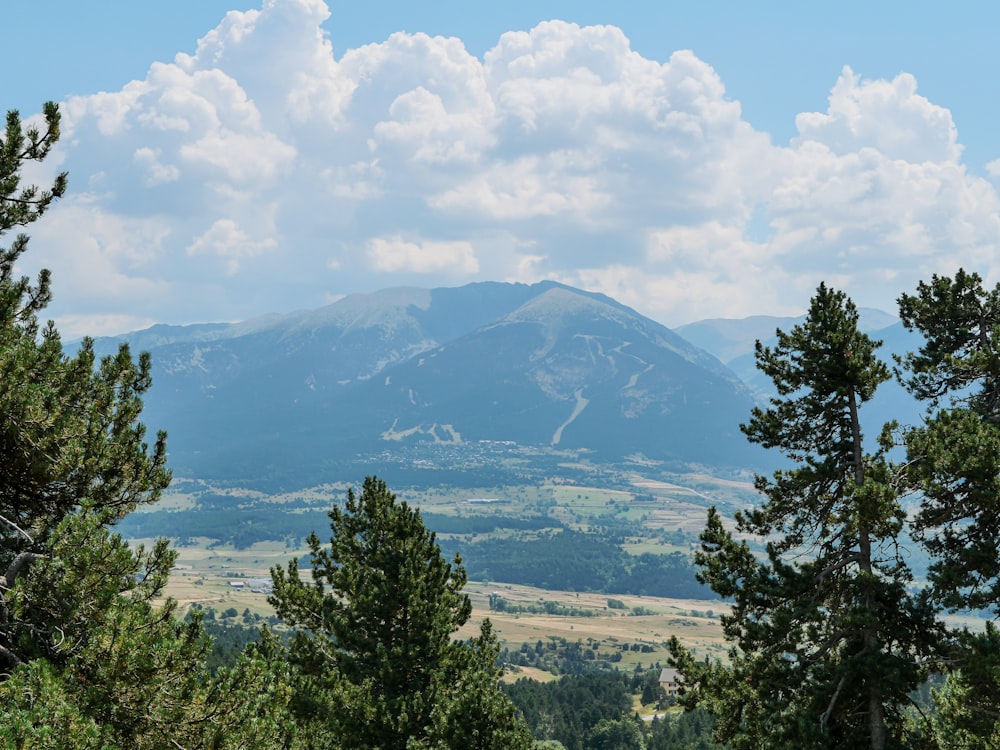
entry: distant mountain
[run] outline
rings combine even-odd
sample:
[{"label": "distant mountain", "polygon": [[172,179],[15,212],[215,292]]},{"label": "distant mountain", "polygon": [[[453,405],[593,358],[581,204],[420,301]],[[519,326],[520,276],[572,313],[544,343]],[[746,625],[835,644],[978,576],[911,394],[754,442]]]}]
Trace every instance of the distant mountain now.
[{"label": "distant mountain", "polygon": [[485,283],[442,289],[403,288],[347,297],[324,308],[234,324],[154,328],[95,343],[98,351],[113,351],[122,340],[153,354],[154,385],[146,401],[145,422],[169,430],[170,461],[176,473],[250,484],[305,486],[379,471],[379,462],[437,448],[457,467],[463,454],[488,441],[522,449],[560,452],[612,463],[636,456],[659,462],[741,467],[760,459],[761,452],[747,444],[738,427],[754,403],[747,387],[720,361],[667,328],[606,297],[548,281],[533,285]]},{"label": "distant mountain", "polygon": [[[707,319],[680,326],[674,330],[689,341],[711,353],[727,364],[744,355],[752,355],[756,341],[760,340],[766,343],[775,338],[775,330],[787,331],[806,320],[803,315],[794,317],[756,316],[739,319]],[[869,308],[859,308],[859,326],[862,331],[869,332],[884,329],[898,322],[895,317],[880,310]]]},{"label": "distant mountain", "polygon": [[[805,316],[789,317],[754,316],[742,319],[708,319],[679,327],[675,330],[693,343],[719,357],[761,402],[775,393],[773,383],[757,369],[754,352],[756,339],[769,346],[776,344],[775,329],[786,331],[803,322]],[[870,404],[866,406],[863,416],[868,441],[874,440],[885,422],[896,420],[903,424],[916,424],[922,418],[923,408],[896,380],[890,380],[881,386]],[[893,356],[916,350],[921,344],[920,336],[905,329],[898,319],[882,311],[869,308],[859,308],[859,328],[883,344],[878,353],[887,364],[894,366]]]}]

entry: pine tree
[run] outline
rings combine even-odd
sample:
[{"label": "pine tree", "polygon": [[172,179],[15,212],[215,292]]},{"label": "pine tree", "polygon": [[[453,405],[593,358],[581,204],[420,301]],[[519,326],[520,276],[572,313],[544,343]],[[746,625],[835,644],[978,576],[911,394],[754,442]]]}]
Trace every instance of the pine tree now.
[{"label": "pine tree", "polygon": [[[150,549],[134,549],[91,515],[66,517],[51,533],[51,554],[34,562],[26,575],[18,579],[9,595],[13,620],[21,625],[26,659],[0,686],[0,698],[5,720],[0,725],[0,747],[119,748],[279,748],[292,734],[285,711],[291,684],[282,665],[263,651],[245,653],[233,668],[212,678],[206,665],[210,644],[197,618],[183,623],[176,616],[177,604],[169,599],[157,605],[176,555],[162,539]],[[64,725],[73,727],[69,734],[58,728]]]},{"label": "pine tree", "polygon": [[[275,748],[287,743],[287,680],[280,664],[263,653],[247,653],[235,668],[212,679],[204,663],[209,644],[197,620],[184,625],[176,617],[176,602],[163,600],[163,588],[176,556],[162,539],[150,549],[133,550],[108,527],[141,504],[155,501],[170,482],[163,432],[149,447],[141,421],[142,397],[150,386],[150,358],[144,354],[134,360],[127,346],[98,362],[88,339],[74,356],[66,356],[56,327],[39,319],[51,297],[49,271],[41,271],[35,283],[15,275],[15,265],[28,247],[27,236],[18,234],[8,249],[0,249],[0,711],[0,746],[42,748]],[[21,171],[27,162],[44,160],[59,137],[60,116],[57,106],[48,102],[43,111],[44,126],[25,128],[16,112],[9,112],[0,143],[0,235],[37,220],[66,189],[67,177],[61,173],[47,191],[21,184]]]},{"label": "pine tree", "polygon": [[736,516],[739,534],[767,539],[766,559],[759,561],[745,541],[737,541],[712,509],[697,558],[701,579],[720,595],[734,599],[732,613],[721,618],[726,638],[734,644],[729,665],[699,663],[674,640],[673,659],[692,688],[682,700],[691,708],[700,700],[714,715],[716,737],[738,748],[882,748],[903,746],[909,693],[924,679],[922,664],[934,652],[943,632],[927,602],[907,591],[912,578],[896,543],[905,521],[897,490],[897,473],[885,456],[892,440],[885,430],[874,453],[866,453],[859,412],[891,373],[875,354],[879,344],[858,330],[857,308],[841,293],[820,285],[804,322],[787,333],[779,331],[773,349],[757,343],[757,366],[772,379],[778,392],[767,409],[757,408],[743,429],[751,441],[781,451],[795,466],[756,479],[756,487],[767,499],[760,507]]},{"label": "pine tree", "polygon": [[[903,325],[923,335],[924,343],[918,351],[899,359],[905,370],[900,375],[912,394],[929,405],[925,420],[906,434],[908,477],[922,498],[913,533],[931,555],[929,578],[933,598],[949,610],[984,609],[1000,616],[1000,460],[1000,285],[987,289],[978,275],[960,269],[953,278],[934,276],[930,283],[920,283],[914,295],[903,294],[898,301]],[[992,625],[983,633],[956,632],[946,686],[935,694],[935,733],[943,747],[995,747],[1000,739],[1000,707],[996,698],[1000,677],[1000,638]]]},{"label": "pine tree", "polygon": [[[274,592],[270,600],[284,622],[299,629],[288,652],[301,677],[293,708],[304,727],[306,748],[375,748],[401,750],[410,747],[530,747],[530,736],[520,725],[498,687],[498,674],[491,662],[495,657],[495,642],[487,625],[479,639],[467,644],[453,639],[454,632],[468,621],[472,610],[468,597],[461,592],[467,578],[458,558],[449,564],[442,555],[434,534],[425,528],[419,511],[398,500],[380,479],[368,477],[359,496],[350,490],[343,508],[335,507],[330,513],[332,537],[325,548],[315,533],[308,538],[312,562],[312,583],[301,580],[296,560],[273,570]],[[468,680],[475,672],[475,688]]]},{"label": "pine tree", "polygon": [[[168,483],[164,437],[161,433],[151,450],[145,441],[145,429],[138,419],[142,406],[141,396],[150,386],[148,355],[133,360],[127,347],[97,364],[90,341],[85,341],[76,356],[65,356],[59,334],[51,322],[42,327],[39,316],[51,298],[49,271],[41,271],[35,284],[15,274],[15,265],[29,245],[26,235],[18,234],[8,249],[0,248],[0,508],[0,592],[0,662],[13,667],[23,659],[17,643],[23,641],[23,633],[15,633],[6,596],[16,577],[24,574],[34,559],[48,555],[48,536],[64,517],[81,509],[98,515],[103,522],[113,522],[144,502],[153,502]],[[61,173],[48,191],[21,184],[21,170],[27,162],[44,160],[60,135],[59,109],[51,102],[44,106],[44,128],[23,126],[16,111],[8,113],[5,132],[0,140],[0,238],[10,230],[36,221],[66,189],[67,177]]]},{"label": "pine tree", "polygon": [[929,413],[923,424],[907,433],[906,441],[911,480],[924,496],[915,525],[916,534],[934,558],[930,575],[936,597],[951,608],[991,608],[1000,615],[1000,458],[1000,286],[986,291],[979,276],[960,270],[953,278],[933,276],[931,283],[920,283],[916,294],[900,296],[900,318],[905,326],[922,334],[925,341],[919,351],[902,358],[904,380],[911,393],[928,404]]},{"label": "pine tree", "polygon": [[501,646],[488,619],[483,622],[479,635],[457,645],[452,652],[452,660],[438,673],[437,678],[441,685],[440,697],[432,713],[432,719],[426,740],[410,742],[409,750],[490,750],[497,748],[517,750],[533,747],[532,735],[526,724],[520,719],[516,708],[499,685],[503,669],[497,666]]},{"label": "pine tree", "polygon": [[948,750],[976,750],[1000,747],[1000,642],[1000,632],[992,622],[987,622],[985,631],[973,633],[967,631],[957,634],[957,658],[953,664],[958,667],[949,673],[943,686],[932,691],[933,704],[932,731],[928,733],[938,747]]}]

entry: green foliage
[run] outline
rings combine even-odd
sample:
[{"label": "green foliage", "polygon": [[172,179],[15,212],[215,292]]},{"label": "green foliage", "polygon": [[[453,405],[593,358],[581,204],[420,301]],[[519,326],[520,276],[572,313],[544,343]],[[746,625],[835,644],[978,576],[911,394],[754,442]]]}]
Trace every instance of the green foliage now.
[{"label": "green foliage", "polygon": [[486,534],[501,530],[533,531],[563,527],[563,523],[548,516],[516,517],[501,515],[451,515],[424,513],[422,515],[426,526],[440,534]]},{"label": "green foliage", "polygon": [[[14,266],[28,246],[25,235],[17,235],[8,249],[0,249],[0,490],[0,703],[4,708],[0,746],[22,748],[275,748],[286,744],[290,731],[284,711],[290,693],[283,666],[260,651],[244,654],[231,669],[209,676],[204,660],[209,646],[197,619],[185,624],[176,619],[176,604],[169,599],[157,605],[175,556],[164,541],[134,550],[108,528],[142,503],[154,502],[169,482],[163,433],[150,448],[141,422],[142,396],[150,386],[150,360],[145,354],[134,360],[126,346],[97,362],[91,341],[85,340],[76,356],[66,356],[54,325],[41,325],[38,317],[51,297],[49,272],[41,271],[35,284],[14,275]],[[26,162],[44,159],[59,136],[59,111],[51,102],[44,107],[44,128],[23,128],[16,112],[9,113],[0,148],[0,234],[35,221],[66,188],[66,175],[59,175],[49,190],[21,185],[20,172]]]},{"label": "green foliage", "polygon": [[744,430],[751,441],[779,450],[796,465],[755,481],[767,499],[762,506],[736,517],[739,532],[768,538],[765,561],[758,560],[745,542],[737,542],[713,508],[696,558],[702,579],[719,595],[733,599],[732,612],[721,617],[724,633],[733,646],[729,665],[696,662],[674,639],[670,648],[690,690],[681,699],[690,708],[702,702],[714,716],[716,737],[738,748],[775,747],[886,748],[906,743],[909,694],[923,682],[927,660],[935,655],[944,632],[926,599],[909,593],[912,576],[896,543],[905,519],[897,493],[897,473],[884,454],[891,446],[887,429],[875,454],[866,453],[858,414],[890,372],[874,353],[879,344],[858,330],[856,307],[842,294],[819,286],[804,323],[787,333],[779,331],[774,349],[757,344],[758,367],[773,380],[778,394],[766,409],[756,408]]},{"label": "green foliage", "polygon": [[980,275],[959,269],[953,278],[934,275],[930,283],[920,282],[914,295],[902,294],[898,300],[901,321],[907,329],[921,332],[925,341],[918,351],[902,357],[900,361],[907,373],[906,384],[916,397],[929,403],[932,409],[951,398],[983,417],[994,417],[1000,414],[1000,371],[998,367],[997,328],[1000,323],[1000,286],[990,290],[985,289]]},{"label": "green foliage", "polygon": [[[903,358],[906,385],[915,396],[928,402],[929,414],[924,424],[908,432],[906,441],[911,481],[925,496],[915,524],[916,536],[933,556],[930,578],[936,598],[952,609],[991,607],[1000,615],[1000,470],[1000,286],[985,290],[980,276],[959,270],[953,278],[934,276],[930,284],[920,283],[915,295],[901,295],[899,302],[903,325],[924,335],[925,342],[919,351]],[[933,412],[943,402],[948,408]]]},{"label": "green foliage", "polygon": [[620,538],[566,529],[532,539],[492,538],[462,546],[462,556],[470,575],[476,580],[495,580],[533,586],[538,588],[694,598],[703,596],[707,591],[695,580],[694,572],[687,557],[681,553],[629,555],[621,550]]},{"label": "green foliage", "polygon": [[495,666],[496,643],[487,624],[478,639],[465,643],[453,640],[453,633],[470,619],[471,603],[461,591],[467,578],[458,558],[450,565],[441,554],[433,533],[426,530],[418,511],[397,500],[381,480],[369,476],[359,497],[351,490],[343,507],[330,511],[332,537],[325,549],[315,534],[309,537],[312,565],[312,583],[301,580],[296,559],[272,571],[274,592],[270,599],[282,619],[299,629],[287,652],[300,677],[293,708],[306,729],[306,747],[368,748],[447,747],[463,738],[475,747],[490,747],[493,738],[509,747],[525,746],[529,739],[500,694]]},{"label": "green foliage", "polygon": [[[575,532],[548,518],[434,517],[432,524],[449,533],[490,533],[502,528],[548,532],[529,541],[495,538],[467,545],[469,568],[478,576],[551,588],[696,597],[703,583],[734,605],[720,620],[732,648],[727,663],[700,661],[673,639],[672,660],[684,676],[686,713],[644,725],[631,714],[633,691],[649,704],[661,695],[655,674],[582,673],[545,685],[525,680],[501,689],[500,646],[488,619],[474,639],[454,639],[471,614],[462,559],[448,563],[424,518],[373,477],[329,514],[332,535],[327,547],[310,534],[311,583],[300,576],[297,560],[273,571],[273,605],[295,632],[286,644],[239,625],[236,607],[222,612],[214,648],[198,612],[182,620],[163,590],[176,556],[164,540],[134,550],[109,528],[141,505],[155,501],[169,482],[163,433],[149,445],[140,415],[151,380],[148,354],[134,359],[127,346],[99,359],[89,339],[67,356],[56,328],[39,318],[51,298],[50,273],[43,270],[33,282],[13,270],[29,244],[21,233],[0,250],[0,706],[0,746],[60,750],[127,748],[311,748],[413,750],[564,747],[568,750],[664,750],[714,747],[707,734],[735,748],[999,747],[1000,635],[991,623],[982,634],[945,633],[935,609],[1000,608],[1000,285],[988,291],[977,274],[936,277],[899,301],[903,323],[926,339],[919,351],[899,359],[901,380],[929,406],[925,421],[904,433],[908,462],[901,468],[887,459],[897,427],[888,425],[871,453],[862,436],[859,412],[890,375],[846,296],[820,285],[804,323],[757,350],[758,367],[774,381],[778,394],[742,427],[751,442],[780,450],[792,466],[755,481],[766,503],[736,517],[738,534],[768,540],[763,557],[732,533],[714,507],[710,509],[694,576],[684,555],[625,555],[620,538],[635,521],[609,516],[600,535]],[[46,189],[21,184],[24,165],[45,159],[60,136],[60,111],[48,102],[38,127],[25,127],[16,112],[9,112],[0,145],[0,236],[38,220],[67,187],[63,173]],[[307,513],[281,516],[250,508],[232,526],[224,497],[205,497],[198,522],[181,537],[212,529],[239,547],[267,538],[297,538],[313,523]],[[930,591],[918,596],[900,548],[906,518],[899,499],[904,490],[922,493],[913,533],[931,555]],[[567,672],[598,668],[594,649],[562,640],[504,657]],[[909,710],[912,697],[947,646],[948,673],[926,720]],[[147,530],[168,523],[176,535],[187,515],[153,513],[124,522]],[[582,614],[542,601],[549,613]],[[490,605],[512,608],[499,594]]]},{"label": "green foliage", "polygon": [[489,597],[489,606],[492,611],[510,613],[548,614],[558,616],[581,617],[592,617],[597,615],[597,610],[567,606],[555,601],[539,599],[538,603],[524,604],[511,603],[499,593],[491,593]]},{"label": "green foliage", "polygon": [[932,736],[939,747],[951,750],[969,750],[1000,747],[1000,714],[997,697],[1000,693],[1000,632],[993,623],[988,623],[985,631],[977,634],[963,633],[959,642],[960,669],[950,673],[943,687],[933,692]]},{"label": "green foliage", "polygon": [[641,724],[637,718],[625,718],[623,719],[603,719],[590,730],[586,745],[589,750],[645,750],[645,743]]},{"label": "green foliage", "polygon": [[545,742],[570,750],[597,750],[605,748],[660,750],[709,750],[722,747],[711,742],[712,718],[701,709],[643,722],[637,720],[632,710],[632,693],[645,690],[651,685],[662,692],[657,680],[659,673],[657,669],[630,677],[619,672],[566,676],[557,681],[543,684],[529,679],[521,679],[505,688],[534,730],[537,741],[535,748],[546,747]]},{"label": "green foliage", "polygon": [[190,620],[194,617],[199,617],[202,630],[211,642],[211,649],[206,657],[206,665],[213,676],[222,668],[231,668],[236,664],[248,647],[261,641],[261,629],[238,622],[222,622],[215,620],[214,615],[210,620],[206,611],[194,607],[186,619]]},{"label": "green foliage", "polygon": [[492,750],[496,748],[526,749],[532,746],[532,737],[526,725],[520,719],[514,705],[499,687],[502,670],[497,667],[500,646],[487,619],[482,626],[480,635],[463,644],[455,652],[455,661],[440,673],[439,677],[449,681],[439,685],[441,697],[432,713],[432,722],[425,742],[411,742],[407,747],[413,750],[436,748],[443,750]]},{"label": "green foliage", "polygon": [[[81,509],[107,523],[118,520],[141,503],[154,501],[170,479],[165,467],[165,437],[161,434],[151,450],[145,442],[145,429],[138,419],[142,406],[142,395],[149,387],[150,360],[144,355],[134,362],[126,346],[97,364],[90,341],[84,342],[77,356],[65,357],[58,332],[51,323],[42,327],[38,317],[51,297],[49,272],[41,271],[35,284],[14,274],[14,266],[27,247],[27,236],[17,235],[8,249],[0,248],[0,412],[4,415],[0,431],[0,571],[7,571],[0,579],[0,661],[14,667],[27,657],[21,648],[35,648],[25,634],[37,626],[17,622],[9,601],[11,588],[36,560],[50,555],[50,536],[65,517]],[[60,116],[56,105],[49,103],[44,106],[44,129],[23,127],[16,112],[8,112],[5,135],[0,142],[0,235],[37,220],[66,188],[66,175],[59,175],[49,190],[21,185],[20,171],[27,162],[43,160],[59,137]]]},{"label": "green foliage", "polygon": [[[290,733],[283,711],[290,695],[282,665],[249,652],[231,668],[211,678],[205,658],[210,645],[197,618],[185,624],[175,618],[175,604],[170,600],[156,607],[151,601],[159,596],[175,556],[160,543],[151,551],[133,550],[90,515],[68,516],[52,533],[51,557],[36,561],[11,591],[12,611],[31,661],[18,667],[0,687],[0,700],[18,719],[0,733],[16,747],[29,740],[43,747],[90,747],[82,738],[95,737],[94,747],[158,748],[179,745],[188,748],[278,747]],[[79,728],[80,745],[75,736],[47,738],[44,731],[36,736],[30,727],[70,722]]]},{"label": "green foliage", "polygon": [[639,692],[641,704],[647,706],[653,704],[658,705],[662,705],[666,699],[665,692],[659,682],[660,669],[653,669],[644,673],[638,674],[633,677],[633,690]]},{"label": "green foliage", "polygon": [[132,538],[145,538],[163,536],[179,539],[198,537],[207,537],[223,544],[230,543],[238,550],[245,549],[260,541],[281,541],[291,537],[297,541],[303,539],[326,517],[322,511],[288,512],[287,508],[277,507],[273,504],[254,507],[206,508],[199,504],[189,510],[158,510],[132,514],[120,523],[121,532]]},{"label": "green foliage", "polygon": [[43,106],[44,129],[34,126],[24,127],[17,111],[8,111],[3,136],[0,140],[0,235],[17,226],[24,226],[37,220],[55,199],[63,195],[67,186],[67,174],[60,173],[49,190],[41,190],[35,185],[21,186],[21,171],[26,162],[40,162],[45,159],[60,136],[60,115],[56,103],[46,102]]},{"label": "green foliage", "polygon": [[[609,653],[599,653],[596,643],[585,644],[580,640],[571,641],[561,637],[550,635],[546,643],[539,640],[535,646],[526,643],[522,644],[519,650],[513,652],[505,648],[500,652],[503,663],[518,667],[530,666],[557,675],[579,674],[613,670],[622,659],[622,651],[630,648],[627,644],[622,644],[621,649]],[[631,647],[634,651],[642,649],[646,653],[651,653],[655,648],[647,644],[640,645],[633,643]]]},{"label": "green foliage", "polygon": [[647,750],[721,750],[724,746],[715,744],[711,739],[713,722],[711,716],[701,708],[676,715],[671,715],[662,719],[654,719],[651,724],[649,738],[646,746]]},{"label": "green foliage", "polygon": [[583,750],[589,734],[602,720],[617,721],[628,716],[631,712],[632,702],[629,678],[619,671],[592,674],[568,675],[555,682],[543,683],[523,678],[505,688],[538,740],[558,740],[569,750]]},{"label": "green foliage", "polygon": [[[607,519],[589,519],[592,527],[588,533],[566,529],[562,522],[547,516],[469,515],[421,514],[426,527],[450,537],[441,544],[450,555],[461,553],[468,575],[475,580],[498,580],[543,588],[692,598],[706,595],[706,589],[697,582],[688,556],[680,553],[628,555],[621,548],[624,533],[642,533],[641,524],[621,520],[611,532]],[[179,539],[205,536],[241,549],[260,541],[305,538],[325,514],[309,507],[264,501],[237,501],[232,497],[207,493],[195,500],[195,507],[188,510],[157,510],[131,514],[119,523],[122,533],[131,538],[166,536]],[[684,532],[674,531],[669,536],[674,543],[686,543]],[[472,535],[499,532],[492,538],[473,540]]]},{"label": "green foliage", "polygon": [[[123,533],[130,538],[146,538],[160,536],[182,539],[190,537],[207,537],[222,543],[231,543],[237,549],[244,549],[260,541],[281,541],[287,538],[303,539],[325,519],[327,512],[287,501],[277,505],[268,499],[257,502],[239,502],[231,496],[207,494],[197,498],[193,508],[184,510],[154,510],[130,515],[119,523]],[[451,516],[440,514],[423,514],[425,525],[440,534],[486,534],[502,529],[525,531],[562,527],[562,523],[543,516],[524,518],[504,516]]]},{"label": "green foliage", "polygon": [[[934,276],[930,283],[920,283],[915,294],[899,297],[900,317],[905,326],[922,334],[925,342],[918,351],[898,360],[905,370],[899,375],[912,394],[928,403],[928,412],[922,424],[906,433],[908,480],[923,496],[914,524],[914,535],[932,556],[929,577],[932,598],[950,610],[987,609],[1000,616],[1000,433],[1000,285],[988,290],[979,275],[959,269],[953,278]],[[997,696],[1000,685],[1000,637],[991,623],[983,634],[957,633],[945,686],[934,693],[933,737],[942,748],[1000,747]]]}]

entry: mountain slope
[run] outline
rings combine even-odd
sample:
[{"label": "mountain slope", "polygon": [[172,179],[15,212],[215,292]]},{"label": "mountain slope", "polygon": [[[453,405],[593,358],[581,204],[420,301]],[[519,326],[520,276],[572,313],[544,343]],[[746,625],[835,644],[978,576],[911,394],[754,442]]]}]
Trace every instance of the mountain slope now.
[{"label": "mountain slope", "polygon": [[[682,326],[677,331],[722,359],[760,401],[775,395],[773,383],[757,369],[754,348],[755,339],[760,339],[767,347],[776,344],[775,328],[789,331],[804,319],[755,316],[743,319],[709,319]],[[862,413],[862,420],[869,446],[874,449],[874,442],[884,423],[894,420],[902,424],[918,424],[923,417],[924,406],[907,393],[897,380],[891,379],[880,386],[871,402],[866,405]],[[882,360],[892,367],[895,356],[917,350],[923,342],[919,334],[909,331],[894,317],[884,312],[868,308],[859,308],[859,328],[883,344],[877,352]]]},{"label": "mountain slope", "polygon": [[[609,298],[551,282],[532,285],[488,283],[449,289],[393,289],[366,295],[352,295],[321,309],[219,327],[187,327],[159,333],[165,344],[151,347],[155,383],[147,400],[146,423],[170,431],[171,464],[178,473],[252,484],[267,481],[289,487],[333,480],[333,474],[361,464],[369,474],[390,454],[399,462],[408,450],[448,445],[452,458],[482,441],[503,441],[540,450],[581,452],[582,456],[613,462],[635,455],[669,463],[744,466],[757,455],[737,429],[753,405],[749,391],[719,360],[662,326]],[[154,341],[151,331],[126,336],[136,343]]]},{"label": "mountain slope", "polygon": [[[711,353],[728,365],[738,358],[748,355],[752,358],[755,343],[758,339],[766,343],[774,339],[776,328],[786,331],[803,322],[805,316],[791,317],[780,317],[759,315],[740,319],[729,319],[721,318],[701,320],[678,327],[676,332],[695,345]],[[896,323],[896,318],[880,310],[869,308],[859,308],[859,329],[866,333],[886,328]]]},{"label": "mountain slope", "polygon": [[389,382],[366,388],[366,403],[381,403],[393,419],[389,434],[432,434],[433,424],[448,425],[448,431],[468,440],[496,439],[590,451],[611,458],[637,452],[658,457],[674,455],[695,461],[724,460],[739,430],[734,415],[749,408],[747,391],[719,362],[656,323],[567,289],[549,289],[503,319],[393,369]]}]

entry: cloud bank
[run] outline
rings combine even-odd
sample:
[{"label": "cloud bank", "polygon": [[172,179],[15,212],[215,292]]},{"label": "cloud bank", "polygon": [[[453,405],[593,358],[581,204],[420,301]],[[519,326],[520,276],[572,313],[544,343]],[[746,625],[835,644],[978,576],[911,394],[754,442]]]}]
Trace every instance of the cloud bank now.
[{"label": "cloud bank", "polygon": [[195,54],[152,64],[145,78],[116,91],[74,98],[62,104],[65,121],[56,167],[70,171],[71,193],[34,228],[29,262],[54,269],[56,299],[50,311],[70,334],[115,332],[152,323],[232,320],[324,304],[345,294],[401,285],[447,286],[488,279],[531,282],[547,277],[608,294],[671,326],[701,318],[800,312],[820,280],[849,291],[860,304],[892,310],[894,298],[934,272],[951,273],[961,264],[996,282],[1000,243],[1000,199],[992,182],[968,172],[951,112],[923,98],[912,75],[868,81],[846,66],[831,87],[826,111],[798,114],[796,139],[780,145],[748,123],[709,63],[682,49],[663,62],[642,58],[619,28],[552,21],[503,35],[482,60],[469,54],[459,39],[402,33],[336,56],[321,28],[330,11],[322,0],[265,0],[260,10],[230,13],[200,40]]}]

